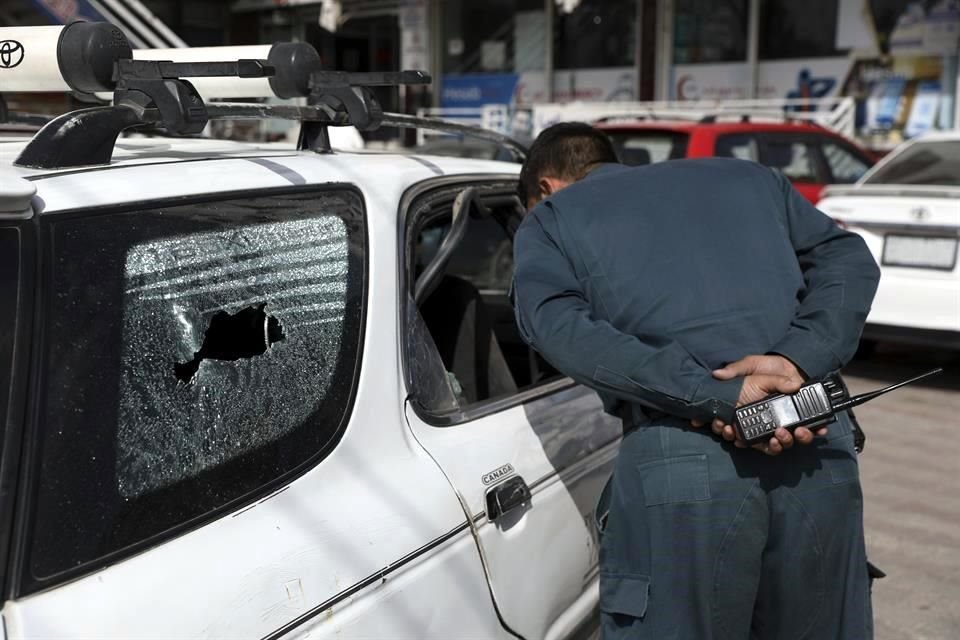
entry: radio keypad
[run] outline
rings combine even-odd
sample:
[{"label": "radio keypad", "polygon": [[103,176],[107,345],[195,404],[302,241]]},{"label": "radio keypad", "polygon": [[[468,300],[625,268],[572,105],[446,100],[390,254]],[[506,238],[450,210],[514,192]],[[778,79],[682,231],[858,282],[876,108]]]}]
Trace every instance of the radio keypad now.
[{"label": "radio keypad", "polygon": [[773,413],[769,410],[768,404],[764,403],[759,405],[748,407],[738,411],[738,417],[740,425],[744,435],[748,439],[753,439],[771,432],[775,430],[774,427]]}]

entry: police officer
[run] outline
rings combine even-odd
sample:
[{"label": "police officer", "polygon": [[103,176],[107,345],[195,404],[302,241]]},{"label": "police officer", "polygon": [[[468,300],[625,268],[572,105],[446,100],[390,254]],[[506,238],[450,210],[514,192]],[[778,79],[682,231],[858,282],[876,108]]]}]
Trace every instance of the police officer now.
[{"label": "police officer", "polygon": [[685,639],[863,639],[873,635],[862,521],[862,497],[850,423],[846,417],[815,434],[806,429],[780,430],[768,441],[749,449],[737,440],[730,424],[735,406],[778,392],[794,392],[804,378],[819,378],[842,367],[852,357],[879,279],[879,270],[861,238],[843,230],[801,197],[781,174],[754,163],[732,159],[681,160],[636,167],[621,166],[608,138],[585,124],[563,123],[545,130],[533,144],[520,175],[519,194],[530,210],[515,236],[515,303],[517,323],[524,338],[561,372],[599,391],[607,410],[624,418],[625,434],[609,490],[609,509],[601,544],[600,601],[604,638]]}]

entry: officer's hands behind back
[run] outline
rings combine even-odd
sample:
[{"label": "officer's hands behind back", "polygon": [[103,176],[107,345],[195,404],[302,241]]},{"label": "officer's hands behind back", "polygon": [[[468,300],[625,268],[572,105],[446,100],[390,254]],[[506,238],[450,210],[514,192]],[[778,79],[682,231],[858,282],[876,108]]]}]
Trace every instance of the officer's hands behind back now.
[{"label": "officer's hands behind back", "polygon": [[[754,402],[776,393],[795,393],[804,381],[804,376],[789,359],[778,355],[751,355],[713,372],[714,377],[721,380],[730,380],[741,376],[745,379],[738,399],[738,406]],[[813,441],[814,435],[810,430],[804,427],[799,427],[792,433],[786,429],[778,429],[768,442],[751,445],[756,449],[770,455],[778,455],[796,442],[806,445]],[[746,444],[737,438],[734,427],[716,418],[711,426],[714,433],[741,448],[746,448]],[[827,428],[822,428],[817,431],[817,435],[824,435]],[[694,421],[693,425],[697,427],[703,426],[702,422]]]}]

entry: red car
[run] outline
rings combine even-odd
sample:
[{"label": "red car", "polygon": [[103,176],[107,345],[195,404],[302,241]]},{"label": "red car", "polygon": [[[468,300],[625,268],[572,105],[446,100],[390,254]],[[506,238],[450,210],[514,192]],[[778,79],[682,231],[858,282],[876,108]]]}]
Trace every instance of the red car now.
[{"label": "red car", "polygon": [[821,192],[828,184],[853,184],[876,162],[877,158],[845,137],[814,123],[802,121],[770,122],[751,121],[747,118],[728,122],[709,117],[698,120],[642,118],[603,119],[593,124],[610,136],[622,161],[629,165],[640,165],[672,159],[706,157],[734,157],[756,161],[779,170],[791,180],[797,190],[814,204],[819,200]]}]

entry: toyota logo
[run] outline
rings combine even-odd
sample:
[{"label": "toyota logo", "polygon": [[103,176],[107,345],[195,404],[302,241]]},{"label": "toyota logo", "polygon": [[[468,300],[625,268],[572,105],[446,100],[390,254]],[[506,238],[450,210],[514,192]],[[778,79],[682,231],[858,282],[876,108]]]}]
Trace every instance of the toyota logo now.
[{"label": "toyota logo", "polygon": [[912,217],[919,221],[925,220],[931,216],[929,210],[923,207],[918,207],[911,210]]},{"label": "toyota logo", "polygon": [[22,44],[14,40],[5,40],[0,42],[0,68],[12,68],[17,66],[22,62],[24,55],[24,49]]}]

